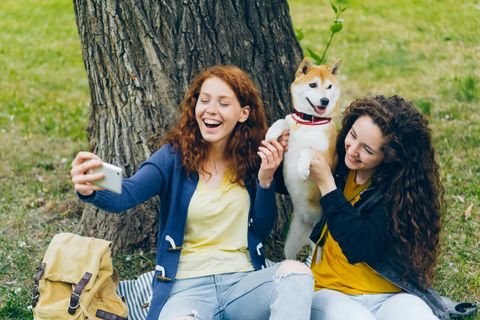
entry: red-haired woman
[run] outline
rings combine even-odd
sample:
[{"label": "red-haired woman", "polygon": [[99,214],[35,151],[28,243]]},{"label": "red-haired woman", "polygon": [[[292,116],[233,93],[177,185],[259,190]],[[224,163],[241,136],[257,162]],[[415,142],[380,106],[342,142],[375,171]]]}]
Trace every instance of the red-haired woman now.
[{"label": "red-haired woman", "polygon": [[313,284],[313,278],[308,267],[296,261],[285,261],[267,269],[261,241],[269,235],[276,217],[274,173],[283,158],[283,147],[278,141],[268,142],[262,140],[266,130],[266,120],[260,96],[252,80],[240,69],[234,66],[214,66],[200,73],[194,80],[181,104],[181,121],[166,135],[166,144],[151,156],[132,177],[123,180],[121,196],[102,189],[91,183],[103,176],[88,173],[90,169],[101,165],[101,160],[92,153],[80,152],[73,161],[71,173],[75,188],[81,199],[107,211],[120,212],[139,204],[156,195],[160,195],[161,205],[159,218],[162,222],[158,235],[156,271],[153,283],[153,294],[148,319],[282,319],[309,319]]},{"label": "red-haired woman", "polygon": [[314,228],[311,238],[323,247],[321,261],[314,260],[312,268],[315,280],[315,292],[312,304],[312,319],[372,320],[377,319],[448,319],[448,314],[445,306],[431,287],[439,249],[439,235],[444,191],[440,181],[439,173],[427,120],[417,111],[412,103],[397,96],[389,97],[378,96],[355,100],[345,111],[342,128],[337,139],[338,166],[333,176],[325,160],[319,155],[312,161],[310,178],[314,180],[323,195],[321,199],[325,220]]}]

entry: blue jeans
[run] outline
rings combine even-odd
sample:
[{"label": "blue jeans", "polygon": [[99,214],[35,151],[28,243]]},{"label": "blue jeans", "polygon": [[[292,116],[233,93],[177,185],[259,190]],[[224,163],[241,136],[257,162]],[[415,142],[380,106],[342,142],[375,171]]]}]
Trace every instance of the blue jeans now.
[{"label": "blue jeans", "polygon": [[239,319],[243,320],[282,319],[309,320],[310,316],[313,288],[313,278],[307,267],[303,265],[304,269],[289,269],[284,266],[301,263],[290,261],[286,261],[271,267],[257,271],[222,274],[192,278],[175,280],[171,293],[159,316],[159,320],[187,319],[210,320]]},{"label": "blue jeans", "polygon": [[312,305],[312,320],[400,320],[409,319],[438,320],[431,309],[423,300],[416,296],[408,293],[384,294],[369,294],[353,295],[345,294],[335,290],[326,289],[322,289],[314,293]]}]

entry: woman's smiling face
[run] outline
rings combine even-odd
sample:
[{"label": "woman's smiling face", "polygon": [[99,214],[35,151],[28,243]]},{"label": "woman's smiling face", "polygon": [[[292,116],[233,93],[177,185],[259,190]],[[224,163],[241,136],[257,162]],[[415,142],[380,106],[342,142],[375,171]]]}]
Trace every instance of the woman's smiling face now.
[{"label": "woman's smiling face", "polygon": [[225,146],[233,131],[237,123],[247,121],[250,110],[250,106],[241,106],[234,92],[227,83],[217,77],[212,77],[205,80],[201,88],[198,100],[195,107],[195,116],[202,136],[204,140],[211,144]]},{"label": "woman's smiling face", "polygon": [[385,139],[380,129],[369,116],[363,115],[356,120],[350,129],[345,139],[345,163],[348,168],[352,170],[362,171],[364,175],[370,176],[378,165],[382,163],[384,156],[382,149]]}]

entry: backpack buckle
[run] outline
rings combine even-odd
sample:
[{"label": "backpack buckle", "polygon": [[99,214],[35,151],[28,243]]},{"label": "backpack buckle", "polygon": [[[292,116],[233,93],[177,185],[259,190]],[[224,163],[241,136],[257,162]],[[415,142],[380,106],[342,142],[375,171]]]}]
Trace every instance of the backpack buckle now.
[{"label": "backpack buckle", "polygon": [[[77,308],[79,307],[80,295],[75,293],[76,292],[72,292],[69,304],[68,313],[72,315],[75,313]],[[73,307],[72,304],[75,303],[75,304]]]},{"label": "backpack buckle", "polygon": [[79,306],[80,299],[80,295],[83,290],[85,286],[89,281],[92,276],[92,274],[88,272],[85,272],[84,276],[82,278],[75,287],[71,295],[68,309],[68,313],[72,315],[76,312],[76,310]]},{"label": "backpack buckle", "polygon": [[40,293],[39,292],[39,286],[35,284],[33,289],[32,298],[32,307],[34,308],[38,302]]},{"label": "backpack buckle", "polygon": [[37,270],[37,272],[34,279],[34,285],[32,295],[32,307],[35,308],[38,302],[40,293],[39,290],[39,282],[45,270],[46,265],[45,263],[41,263]]}]

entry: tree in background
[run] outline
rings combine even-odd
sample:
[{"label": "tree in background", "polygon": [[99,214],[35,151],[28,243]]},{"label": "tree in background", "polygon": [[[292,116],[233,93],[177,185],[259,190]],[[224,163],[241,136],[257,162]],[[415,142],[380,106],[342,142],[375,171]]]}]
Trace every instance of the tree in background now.
[{"label": "tree in background", "polygon": [[[140,163],[159,147],[158,142],[178,116],[179,112],[178,106],[190,82],[199,71],[213,64],[235,64],[248,72],[260,88],[269,121],[281,118],[292,109],[289,87],[302,54],[292,26],[287,0],[225,0],[221,1],[201,0],[162,0],[88,1],[74,0],[74,7],[91,94],[90,116],[88,124],[88,137],[91,149],[104,160],[124,167],[126,175],[134,174]],[[160,199],[154,199],[129,211],[124,215],[107,214],[89,206],[84,209],[78,233],[113,240],[115,251],[130,251],[137,248],[151,249],[155,246],[158,226],[157,211]],[[283,227],[290,211],[289,201],[279,200],[280,214],[276,229],[266,248],[281,253]]]}]

